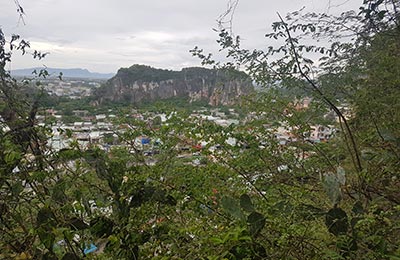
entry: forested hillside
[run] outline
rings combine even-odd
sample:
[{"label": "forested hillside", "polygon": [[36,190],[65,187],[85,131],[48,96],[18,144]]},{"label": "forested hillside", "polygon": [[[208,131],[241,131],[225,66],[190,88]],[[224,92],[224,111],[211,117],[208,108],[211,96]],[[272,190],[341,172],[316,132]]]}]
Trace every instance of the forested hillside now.
[{"label": "forested hillside", "polygon": [[241,96],[249,95],[253,90],[251,79],[244,73],[234,69],[228,70],[215,70],[203,68],[185,68],[180,71],[175,71],[158,69],[143,65],[134,65],[128,68],[123,68],[119,69],[116,75],[94,93],[94,99],[100,104],[107,102],[120,103],[135,105],[146,102],[152,102],[163,99],[176,98],[187,98],[189,102],[198,101],[205,101],[213,106],[230,105],[237,103]]}]

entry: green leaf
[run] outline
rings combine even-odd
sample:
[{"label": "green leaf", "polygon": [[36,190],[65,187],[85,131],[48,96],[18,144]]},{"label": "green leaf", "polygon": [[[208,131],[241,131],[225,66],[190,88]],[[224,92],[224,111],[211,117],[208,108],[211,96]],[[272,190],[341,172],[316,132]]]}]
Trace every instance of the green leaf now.
[{"label": "green leaf", "polygon": [[44,171],[35,171],[31,173],[31,176],[32,180],[40,182],[43,182],[46,178],[48,175],[49,174]]},{"label": "green leaf", "polygon": [[211,242],[217,245],[220,245],[224,243],[224,240],[221,239],[217,237],[211,237],[210,239],[210,243]]},{"label": "green leaf", "polygon": [[253,212],[254,212],[254,207],[252,203],[251,198],[246,194],[242,194],[240,198],[240,205],[243,210],[250,213]]},{"label": "green leaf", "polygon": [[176,206],[177,202],[177,200],[171,195],[167,195],[162,202],[166,204],[167,205],[172,206]]},{"label": "green leaf", "polygon": [[16,151],[12,150],[13,151],[9,151],[5,154],[5,158],[4,158],[6,163],[8,164],[12,164],[13,163],[21,158],[21,153],[20,153]]},{"label": "green leaf", "polygon": [[75,254],[69,252],[67,253],[63,256],[61,260],[79,260],[79,256],[78,258]]},{"label": "green leaf", "polygon": [[388,12],[385,10],[380,11],[377,15],[378,19],[381,20],[386,16],[384,15]]},{"label": "green leaf", "polygon": [[51,251],[53,247],[55,240],[55,235],[51,232],[42,228],[39,228],[37,232],[41,242],[42,242],[45,247]]},{"label": "green leaf", "polygon": [[337,246],[343,254],[344,255],[352,251],[356,251],[358,248],[358,247],[356,239],[350,236],[339,236],[337,240]]},{"label": "green leaf", "polygon": [[0,217],[1,217],[7,213],[9,211],[8,208],[5,203],[1,203],[0,201]]},{"label": "green leaf", "polygon": [[52,196],[53,199],[59,203],[62,203],[66,201],[67,199],[65,194],[66,184],[65,182],[60,180],[55,185],[53,189]]},{"label": "green leaf", "polygon": [[322,209],[308,204],[303,204],[298,208],[300,216],[301,216],[306,220],[314,220],[319,217],[324,216],[325,216],[326,212]]},{"label": "green leaf", "polygon": [[385,141],[389,141],[390,142],[396,141],[396,138],[390,130],[386,129],[383,129],[379,132],[381,132],[381,135]]},{"label": "green leaf", "polygon": [[249,229],[250,233],[252,236],[256,236],[266,224],[266,220],[264,216],[260,213],[256,212],[254,212],[250,214],[247,219],[247,223],[249,224]]},{"label": "green leaf", "polygon": [[54,252],[50,251],[51,252],[48,252],[44,255],[43,256],[41,259],[42,260],[58,260],[58,258]]},{"label": "green leaf", "polygon": [[364,210],[361,202],[359,201],[358,201],[353,205],[352,212],[357,215],[365,213],[364,212]]},{"label": "green leaf", "polygon": [[80,158],[81,155],[79,151],[67,148],[63,148],[65,149],[61,149],[58,153],[59,158],[65,160],[75,160],[79,158]]},{"label": "green leaf", "polygon": [[105,237],[111,235],[113,230],[114,224],[111,220],[105,217],[96,217],[98,218],[92,220],[90,223],[90,230],[92,234],[98,237]]},{"label": "green leaf", "polygon": [[12,185],[12,194],[15,196],[19,195],[24,189],[23,185],[19,182],[18,182]]},{"label": "green leaf", "polygon": [[82,220],[78,218],[73,218],[71,219],[70,219],[69,223],[70,227],[76,230],[83,230],[88,228],[90,226],[88,225]]},{"label": "green leaf", "polygon": [[243,220],[245,219],[245,217],[239,206],[238,202],[234,199],[232,197],[224,196],[223,198],[222,196],[221,202],[222,208],[228,213],[234,217],[238,219]]},{"label": "green leaf", "polygon": [[340,185],[345,185],[346,182],[346,178],[345,171],[343,167],[339,166],[338,168],[337,166],[337,179]]},{"label": "green leaf", "polygon": [[341,209],[337,207],[333,208],[327,212],[326,217],[325,223],[329,231],[333,234],[337,236],[341,234],[345,234],[347,232],[348,228],[348,220],[346,212]]},{"label": "green leaf", "polygon": [[333,173],[329,173],[325,175],[324,178],[323,182],[325,190],[329,198],[333,205],[335,205],[341,200],[341,196],[340,185],[338,178]]},{"label": "green leaf", "polygon": [[56,224],[54,215],[50,208],[46,207],[44,207],[40,209],[37,215],[37,221],[38,225],[42,226],[46,226],[48,228],[54,227]]}]

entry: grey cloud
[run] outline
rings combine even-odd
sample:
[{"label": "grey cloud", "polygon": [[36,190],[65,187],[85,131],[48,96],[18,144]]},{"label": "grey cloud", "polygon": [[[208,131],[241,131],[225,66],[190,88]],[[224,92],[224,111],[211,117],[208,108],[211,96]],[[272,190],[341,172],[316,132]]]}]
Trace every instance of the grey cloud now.
[{"label": "grey cloud", "polygon": [[[190,56],[189,50],[196,45],[210,52],[217,52],[218,48],[216,43],[217,35],[212,29],[217,27],[216,18],[226,10],[227,0],[120,0],[116,1],[108,0],[50,0],[20,1],[26,12],[26,26],[17,26],[18,17],[12,0],[3,0],[0,4],[0,10],[8,10],[0,17],[0,26],[9,34],[18,33],[38,46],[42,46],[51,53],[44,61],[48,66],[67,67],[81,67],[100,72],[115,72],[120,66],[128,66],[134,63],[144,63],[155,66],[175,69],[179,66],[188,65],[199,65],[199,61]],[[263,0],[241,0],[234,15],[233,27],[236,33],[242,36],[244,45],[254,48],[266,45],[264,35],[272,21],[277,20],[276,11],[284,13],[298,9],[305,5],[310,11],[326,11],[328,0],[281,0],[277,1]],[[30,67],[36,62],[18,58],[13,63],[13,67]],[[356,9],[359,1],[352,1],[348,6]],[[344,0],[329,0],[333,6],[340,3]]]}]

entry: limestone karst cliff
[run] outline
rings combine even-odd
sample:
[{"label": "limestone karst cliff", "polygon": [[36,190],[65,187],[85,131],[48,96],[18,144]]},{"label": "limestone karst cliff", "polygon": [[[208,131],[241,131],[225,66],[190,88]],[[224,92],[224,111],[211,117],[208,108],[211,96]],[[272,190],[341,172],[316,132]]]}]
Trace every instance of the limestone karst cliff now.
[{"label": "limestone karst cliff", "polygon": [[121,68],[114,77],[109,80],[101,87],[95,91],[94,95],[98,103],[109,102],[122,102],[135,104],[162,99],[166,99],[176,97],[187,97],[189,102],[193,101],[206,100],[211,106],[226,105],[230,105],[236,102],[239,97],[250,93],[254,90],[251,80],[245,73],[237,71],[228,71],[199,68],[185,68],[180,71],[158,69],[142,65],[134,65],[129,68]]}]

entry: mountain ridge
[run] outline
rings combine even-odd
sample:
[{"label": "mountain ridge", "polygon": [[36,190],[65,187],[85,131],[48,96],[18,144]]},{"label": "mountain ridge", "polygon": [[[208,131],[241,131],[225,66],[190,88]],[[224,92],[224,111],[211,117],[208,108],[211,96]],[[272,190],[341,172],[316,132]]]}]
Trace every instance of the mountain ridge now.
[{"label": "mountain ridge", "polygon": [[47,71],[50,75],[50,77],[58,77],[61,71],[63,75],[63,77],[73,78],[77,78],[100,79],[109,79],[111,78],[116,74],[112,73],[104,73],[92,72],[86,69],[80,68],[53,68],[33,67],[35,68],[31,68],[11,70],[11,75],[14,76],[28,77],[33,76],[33,72],[36,71],[39,73],[40,70],[46,69]]},{"label": "mountain ridge", "polygon": [[128,68],[120,68],[115,76],[110,79],[93,93],[98,104],[105,102],[123,102],[135,104],[143,102],[176,97],[185,97],[189,98],[190,102],[194,101],[205,100],[212,106],[225,105],[230,105],[235,103],[239,97],[251,93],[254,89],[250,78],[246,73],[235,70],[224,70],[210,69],[199,67],[194,67],[184,68],[179,71],[159,69],[144,65],[135,64]]}]

